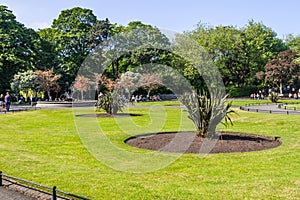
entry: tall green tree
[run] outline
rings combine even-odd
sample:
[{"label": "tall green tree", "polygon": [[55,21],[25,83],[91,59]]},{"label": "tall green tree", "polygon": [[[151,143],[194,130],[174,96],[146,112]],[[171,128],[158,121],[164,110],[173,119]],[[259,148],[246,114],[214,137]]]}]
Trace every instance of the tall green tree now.
[{"label": "tall green tree", "polygon": [[106,72],[108,76],[114,79],[118,78],[121,74],[134,69],[135,68],[146,64],[158,62],[165,49],[169,48],[170,44],[169,40],[165,35],[161,33],[159,29],[150,25],[146,25],[138,21],[134,21],[129,23],[126,27],[122,26],[118,26],[113,29],[113,35],[108,42],[111,48],[104,52],[105,64],[108,68]]},{"label": "tall green tree", "polygon": [[297,56],[294,61],[299,64],[300,64],[300,37],[295,37],[291,35],[290,35],[287,41],[287,45],[292,51],[296,53]]},{"label": "tall green tree", "polygon": [[93,26],[91,30],[88,38],[88,42],[90,46],[90,48],[94,49],[95,48],[100,44],[107,40],[108,39],[114,34],[113,30],[115,26],[113,23],[112,25],[107,17],[105,20],[97,20],[97,21]]},{"label": "tall green tree", "polygon": [[277,56],[281,52],[287,50],[287,48],[282,39],[277,38],[277,33],[269,27],[259,22],[254,22],[252,19],[248,24],[243,30],[245,34],[246,40],[246,44],[247,54],[249,65],[250,71],[248,81],[250,84],[253,80],[253,78],[257,72],[263,70],[265,65],[267,64],[268,60],[272,59]]},{"label": "tall green tree", "polygon": [[54,39],[55,37],[55,30],[51,28],[45,28],[47,29],[42,29],[36,32],[38,33],[40,38],[39,47],[40,51],[37,55],[38,59],[37,68],[41,70],[45,70],[54,69],[57,71],[62,71],[59,67],[59,65],[56,48],[58,45],[58,41]]},{"label": "tall green tree", "polygon": [[282,51],[286,49],[286,48],[282,40],[278,39],[275,32],[270,28],[261,23],[257,23],[250,20],[247,26],[240,28],[232,26],[218,26],[214,27],[203,24],[199,24],[197,29],[187,34],[189,34],[197,40],[199,44],[203,46],[212,57],[212,58],[222,74],[225,85],[243,86],[247,84],[252,84],[254,81],[255,74],[263,69],[268,60],[272,58]]},{"label": "tall green tree", "polygon": [[54,72],[62,75],[61,82],[63,84],[67,82],[71,83],[74,81],[79,68],[84,60],[91,50],[90,37],[91,31],[94,26],[97,22],[97,18],[90,9],[76,7],[74,8],[65,10],[61,11],[61,12],[57,19],[54,20],[50,29],[40,31],[40,35],[46,40],[51,48],[53,47],[57,57],[55,60],[57,66],[54,66]]},{"label": "tall green tree", "polygon": [[[55,73],[61,74],[60,85],[63,90],[67,90],[70,85],[74,82],[78,71],[86,57],[100,44],[106,40],[111,36],[114,25],[110,23],[108,19],[102,20],[97,20],[97,18],[90,9],[77,7],[61,11],[60,15],[53,22],[51,28],[44,29],[39,31],[39,34],[43,42],[42,48],[49,50],[44,52],[44,58],[43,63],[49,69],[53,69]],[[89,72],[91,70],[86,66],[82,68]],[[97,55],[97,59],[102,59],[101,55]]]},{"label": "tall green tree", "polygon": [[8,10],[6,6],[0,6],[0,91],[9,90],[10,86],[10,82],[12,81],[14,75],[21,71],[26,71],[35,68],[36,57],[37,53],[37,46],[36,44],[39,39],[38,35],[36,33],[33,29],[27,29],[24,25],[17,21],[15,16],[13,15],[12,11]]}]

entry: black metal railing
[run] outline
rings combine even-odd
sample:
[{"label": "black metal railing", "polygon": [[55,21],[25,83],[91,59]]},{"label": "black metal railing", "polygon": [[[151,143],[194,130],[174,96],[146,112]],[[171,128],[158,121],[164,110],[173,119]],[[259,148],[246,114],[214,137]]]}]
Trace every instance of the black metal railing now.
[{"label": "black metal railing", "polygon": [[253,108],[245,106],[239,106],[240,110],[242,110],[252,112],[270,113],[271,114],[288,114],[286,115],[293,114],[300,114],[300,112],[296,110],[279,110],[263,109]]},{"label": "black metal railing", "polygon": [[255,103],[250,103],[243,105],[246,106],[255,106],[270,105],[275,105],[273,104],[278,105],[278,103],[266,102],[253,102]]},{"label": "black metal railing", "polygon": [[57,200],[57,198],[68,200],[73,199],[85,200],[89,200],[90,199],[74,194],[70,193],[57,189],[57,187],[56,186],[52,187],[40,184],[30,181],[15,177],[10,175],[4,174],[0,170],[0,186],[3,186],[3,180],[29,188],[30,188],[34,190],[42,192],[42,193],[51,195],[53,200]]},{"label": "black metal railing", "polygon": [[287,103],[283,103],[279,105],[278,104],[278,108],[284,109],[287,110],[294,110],[295,111],[300,109],[296,109],[298,108],[294,106],[294,107],[291,105],[295,105],[296,103],[296,105],[300,104],[300,102],[289,102]]}]

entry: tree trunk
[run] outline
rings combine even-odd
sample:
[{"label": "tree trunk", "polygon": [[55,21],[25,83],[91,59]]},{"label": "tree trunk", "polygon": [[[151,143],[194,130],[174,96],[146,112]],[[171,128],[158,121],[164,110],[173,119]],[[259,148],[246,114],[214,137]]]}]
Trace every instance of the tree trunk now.
[{"label": "tree trunk", "polygon": [[197,130],[196,132],[196,136],[203,138],[205,138],[207,136],[207,132],[204,130]]},{"label": "tree trunk", "polygon": [[131,94],[132,93],[128,92],[128,101],[131,101]]},{"label": "tree trunk", "polygon": [[283,85],[281,80],[280,82],[280,87],[279,85],[280,89],[279,87],[280,93],[281,94],[283,94],[283,89],[282,91]]},{"label": "tree trunk", "polygon": [[49,100],[50,101],[52,101],[52,99],[49,89],[47,92]]}]

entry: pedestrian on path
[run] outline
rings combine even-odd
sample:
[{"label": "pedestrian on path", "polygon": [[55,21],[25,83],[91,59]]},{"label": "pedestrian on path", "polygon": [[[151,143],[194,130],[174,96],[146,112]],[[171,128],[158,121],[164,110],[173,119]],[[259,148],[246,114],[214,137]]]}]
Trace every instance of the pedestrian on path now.
[{"label": "pedestrian on path", "polygon": [[10,107],[11,103],[11,98],[9,92],[7,92],[5,98],[4,97],[6,107],[6,111],[9,112]]}]

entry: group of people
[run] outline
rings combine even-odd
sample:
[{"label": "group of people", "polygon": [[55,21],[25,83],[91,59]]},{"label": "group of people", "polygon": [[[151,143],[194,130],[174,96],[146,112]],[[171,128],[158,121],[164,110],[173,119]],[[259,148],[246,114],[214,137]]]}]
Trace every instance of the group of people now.
[{"label": "group of people", "polygon": [[300,97],[300,93],[296,94],[298,93],[289,93],[289,98],[299,99],[298,98]]},{"label": "group of people", "polygon": [[148,97],[141,95],[132,95],[130,101],[133,102],[139,102],[143,101],[141,102],[150,101],[161,101],[161,99],[159,95],[155,95],[150,97],[146,96]]},{"label": "group of people", "polygon": [[[282,97],[285,97],[297,99],[300,99],[300,88],[298,94],[297,91],[293,88],[292,87],[292,92],[286,93],[284,93],[285,95],[282,94],[278,96]],[[251,99],[264,99],[268,94],[264,91],[266,90],[262,90],[257,93],[252,93],[250,96]],[[276,90],[271,89],[270,88],[269,93],[271,92],[275,92],[274,91],[278,93],[280,93],[275,89]],[[286,90],[287,89],[283,90],[286,91]]]},{"label": "group of people", "polygon": [[11,104],[11,97],[8,91],[5,96],[2,94],[0,96],[0,105],[2,109],[6,109],[7,112],[9,112]]},{"label": "group of people", "polygon": [[251,99],[259,99],[257,100],[261,99],[264,99],[265,98],[265,94],[260,91],[257,93],[252,93],[250,96]]}]

